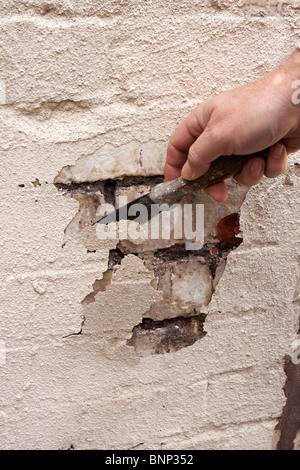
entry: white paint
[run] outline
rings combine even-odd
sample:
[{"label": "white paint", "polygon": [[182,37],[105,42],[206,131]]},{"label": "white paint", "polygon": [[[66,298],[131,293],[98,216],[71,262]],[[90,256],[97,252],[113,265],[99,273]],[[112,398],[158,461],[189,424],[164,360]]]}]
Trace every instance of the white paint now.
[{"label": "white paint", "polygon": [[152,141],[144,143],[134,141],[127,144],[116,147],[110,144],[106,144],[87,157],[80,157],[72,167],[68,166],[63,168],[55,179],[55,183],[61,183],[66,184],[74,182],[79,184],[79,182],[104,180],[110,178],[119,178],[125,175],[141,175],[145,176],[150,175],[163,174],[163,168],[165,155],[167,146],[167,142],[158,142]]},{"label": "white paint", "polygon": [[[78,210],[78,202],[62,196],[52,184],[59,173],[62,182],[128,174],[155,174],[162,172],[165,146],[174,128],[198,102],[223,90],[246,83],[261,76],[283,60],[294,47],[299,18],[294,10],[285,8],[289,2],[263,2],[205,1],[99,2],[49,1],[48,7],[37,0],[1,2],[1,79],[9,84],[9,104],[1,107],[1,154],[0,217],[2,254],[0,281],[1,313],[1,335],[9,352],[1,369],[1,404],[0,447],[4,449],[83,449],[128,448],[136,446],[149,449],[263,449],[268,446],[285,401],[282,389],[285,381],[281,358],[290,351],[295,335],[293,296],[298,276],[299,204],[300,179],[296,177],[291,166],[288,174],[293,184],[284,185],[284,177],[272,182],[267,180],[249,192],[241,213],[244,244],[230,256],[211,303],[207,307],[206,338],[175,354],[138,358],[126,343],[133,327],[160,296],[151,286],[152,276],[137,257],[128,257],[114,272],[112,284],[96,296],[96,302],[84,307],[80,304],[107,268],[108,252],[115,244],[98,240],[89,228],[77,232],[75,226],[63,249],[64,231]],[[219,205],[217,210],[226,217],[245,194],[245,190],[238,189],[227,206]],[[208,209],[205,237],[213,236]],[[137,156],[141,142],[146,156],[141,165]],[[206,209],[216,208],[205,198]],[[31,185],[38,178],[42,186]]]}]

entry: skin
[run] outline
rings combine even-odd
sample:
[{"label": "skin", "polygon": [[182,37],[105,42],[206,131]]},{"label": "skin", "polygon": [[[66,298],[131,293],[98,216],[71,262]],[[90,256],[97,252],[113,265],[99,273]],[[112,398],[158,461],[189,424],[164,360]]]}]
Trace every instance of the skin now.
[{"label": "skin", "polygon": [[[245,154],[255,153],[270,147],[269,156],[266,163],[260,157],[255,157],[249,161],[235,178],[238,183],[249,186],[258,184],[264,176],[271,178],[276,178],[286,170],[288,155],[300,149],[300,105],[293,103],[292,97],[295,92],[295,82],[300,80],[300,50],[297,49],[286,61],[273,71],[261,79],[248,85],[227,91],[201,103],[180,123],[170,139],[168,147],[165,168],[165,180],[169,181],[182,175],[186,180],[193,180],[204,174],[208,169],[212,161],[222,155]],[[228,198],[227,185],[223,182],[212,186],[205,191],[220,203]]]}]

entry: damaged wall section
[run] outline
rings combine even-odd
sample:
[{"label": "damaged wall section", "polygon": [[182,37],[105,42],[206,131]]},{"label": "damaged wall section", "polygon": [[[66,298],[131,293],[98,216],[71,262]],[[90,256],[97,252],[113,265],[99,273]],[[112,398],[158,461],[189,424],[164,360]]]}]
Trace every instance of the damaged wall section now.
[{"label": "damaged wall section", "polygon": [[[123,258],[129,254],[139,257],[153,276],[151,284],[154,290],[160,293],[161,299],[152,303],[150,309],[146,310],[139,324],[133,326],[132,335],[127,344],[134,347],[138,355],[159,354],[173,352],[190,345],[205,335],[204,324],[206,315],[203,311],[209,304],[214,291],[224,271],[228,254],[242,243],[239,227],[239,211],[248,189],[240,187],[231,178],[229,182],[230,192],[228,201],[222,205],[217,204],[202,191],[197,195],[186,196],[181,203],[181,208],[186,204],[205,204],[205,213],[204,244],[200,250],[187,250],[185,246],[187,240],[183,237],[176,240],[176,224],[182,224],[183,211],[180,216],[180,220],[173,220],[169,239],[147,239],[136,241],[129,238],[115,240],[115,248],[110,251],[107,270],[103,274],[101,279],[96,279],[92,291],[83,301],[83,307],[94,301],[96,296],[101,294],[111,283],[113,273],[122,262]],[[55,180],[56,187],[63,192],[65,196],[75,198],[79,203],[79,211],[65,230],[65,242],[87,227],[93,225],[99,218],[99,211],[105,203],[118,207],[119,198],[125,196],[129,202],[149,191],[153,186],[163,181],[162,175],[152,175],[122,176],[94,181],[77,182],[77,164],[84,168],[84,162],[82,158],[73,168],[63,169]],[[142,167],[141,160],[145,147],[149,153],[150,144],[140,144],[139,150],[133,142],[133,153],[138,168]],[[95,179],[95,169],[90,164],[91,156],[86,161],[86,166],[90,172],[90,176],[83,172],[84,178]],[[128,151],[129,145],[118,153]],[[98,250],[90,245],[89,250]],[[98,153],[108,151],[101,148]]]},{"label": "damaged wall section", "polygon": [[[126,346],[134,348],[137,355],[141,357],[158,354],[174,353],[192,345],[206,336],[206,319],[212,297],[224,273],[228,255],[242,244],[239,216],[240,210],[248,192],[248,188],[242,188],[231,179],[227,181],[229,188],[229,198],[223,205],[217,204],[203,192],[184,199],[182,203],[201,203],[205,205],[205,228],[204,245],[200,250],[190,251],[185,249],[185,240],[176,240],[173,236],[168,240],[144,240],[137,243],[129,239],[116,239],[115,248],[110,250],[107,268],[100,279],[96,279],[92,291],[82,300],[83,309],[95,302],[110,285],[117,270],[125,257],[134,255],[140,259],[148,272],[152,274],[151,287],[159,294],[159,298],[153,301],[138,323],[132,327],[132,335],[126,339]],[[79,211],[66,229],[66,240],[88,227],[92,226],[99,218],[98,211],[102,204],[108,203],[118,207],[118,198],[125,195],[130,201],[142,195],[162,181],[162,175],[140,176],[127,176],[91,182],[78,182],[56,183],[57,188],[63,191],[65,196],[75,198],[79,203]],[[289,359],[286,364],[287,383],[285,389],[287,401],[275,432],[278,440],[276,449],[296,448],[299,429],[298,404],[298,366],[293,365]],[[284,187],[293,186],[298,173],[297,162],[291,171],[284,176]],[[299,295],[297,287],[294,299],[295,311],[299,313]],[[299,330],[299,314],[296,322]]]}]

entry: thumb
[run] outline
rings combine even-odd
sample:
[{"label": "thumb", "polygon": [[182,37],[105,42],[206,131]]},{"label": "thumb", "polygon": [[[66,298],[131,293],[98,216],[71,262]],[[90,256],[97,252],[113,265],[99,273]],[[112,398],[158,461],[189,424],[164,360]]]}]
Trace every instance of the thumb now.
[{"label": "thumb", "polygon": [[209,169],[210,163],[222,155],[226,154],[225,150],[228,146],[225,138],[220,138],[221,134],[220,132],[213,131],[206,128],[194,143],[190,146],[187,160],[182,169],[182,177],[187,180],[194,180],[200,177]]}]

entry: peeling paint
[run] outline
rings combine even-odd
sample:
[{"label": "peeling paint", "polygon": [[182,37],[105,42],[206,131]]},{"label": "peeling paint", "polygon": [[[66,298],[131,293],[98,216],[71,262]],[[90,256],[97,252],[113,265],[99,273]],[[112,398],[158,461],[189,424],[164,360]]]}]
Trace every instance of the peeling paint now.
[{"label": "peeling paint", "polygon": [[[93,291],[82,300],[83,307],[92,303],[110,286],[114,270],[122,263],[122,259],[130,254],[139,257],[153,277],[151,284],[154,290],[161,295],[160,300],[153,302],[150,308],[144,312],[141,323],[133,327],[132,337],[128,344],[134,345],[138,355],[147,355],[164,351],[175,352],[193,343],[204,336],[203,331],[195,329],[195,313],[208,306],[214,291],[224,272],[227,257],[231,251],[237,248],[241,243],[238,212],[247,192],[247,188],[242,188],[232,181],[229,184],[229,198],[225,204],[219,205],[203,192],[185,198],[182,203],[194,204],[198,202],[205,203],[206,214],[205,245],[201,250],[189,251],[185,250],[185,239],[180,239],[135,241],[128,239],[116,240],[114,249],[110,250],[107,270],[102,274],[102,278],[94,280]],[[65,167],[55,180],[55,185],[65,196],[75,198],[79,203],[79,210],[65,231],[65,240],[70,239],[87,227],[93,225],[96,220],[99,210],[105,202],[117,206],[120,197],[126,196],[128,202],[140,196],[162,180],[160,175],[146,176],[123,176],[113,180],[110,172],[108,180],[74,182],[74,170],[68,175]],[[181,331],[179,339],[176,333],[172,344],[172,333]],[[177,320],[181,326],[178,331],[175,326]],[[89,246],[89,250],[97,251],[97,247]],[[81,158],[81,169],[85,160]],[[142,153],[141,149],[139,155],[140,163]],[[162,348],[162,344],[169,345]]]},{"label": "peeling paint", "polygon": [[110,284],[112,280],[113,271],[116,265],[120,265],[122,260],[125,256],[117,249],[115,250],[110,250],[108,264],[108,269],[103,274],[102,278],[94,281],[93,287],[93,291],[89,294],[83,299],[82,304],[87,304],[91,303],[95,301],[95,297],[99,292],[103,292]]},{"label": "peeling paint", "polygon": [[[144,143],[133,141],[134,142],[117,147],[110,144],[106,144],[91,155],[82,157],[72,166],[65,166],[59,173],[54,180],[54,184],[66,184],[86,182],[92,182],[109,179],[121,178],[127,175],[144,176],[163,174],[163,164],[167,146],[167,142],[159,142],[151,141]],[[141,165],[141,154],[143,157],[143,165]]]}]

